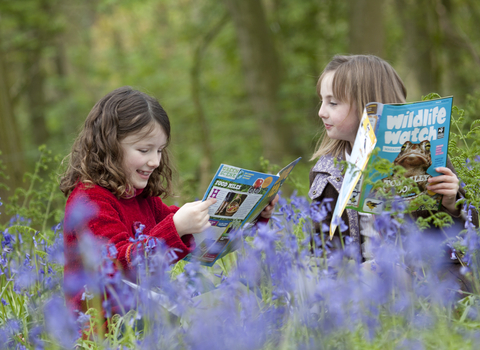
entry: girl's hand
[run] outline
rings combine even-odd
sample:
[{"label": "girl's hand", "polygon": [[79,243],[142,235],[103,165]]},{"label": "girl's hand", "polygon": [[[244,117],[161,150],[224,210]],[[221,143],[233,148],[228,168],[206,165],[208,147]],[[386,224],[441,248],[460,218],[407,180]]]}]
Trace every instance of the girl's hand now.
[{"label": "girl's hand", "polygon": [[267,206],[261,213],[260,216],[264,218],[269,219],[272,215],[274,208],[279,199],[279,195],[277,194],[273,200]]},{"label": "girl's hand", "polygon": [[208,213],[208,208],[215,203],[217,200],[213,198],[209,198],[203,202],[199,201],[188,203],[184,205],[174,214],[173,219],[175,226],[180,237],[186,234],[191,234],[200,233],[212,225],[208,221],[210,217]]},{"label": "girl's hand", "polygon": [[459,211],[456,207],[456,199],[457,193],[459,189],[459,181],[456,175],[448,168],[444,167],[440,167],[435,169],[438,173],[439,172],[445,175],[438,176],[429,178],[428,180],[429,184],[426,189],[443,195],[442,205],[452,213],[459,213]]}]

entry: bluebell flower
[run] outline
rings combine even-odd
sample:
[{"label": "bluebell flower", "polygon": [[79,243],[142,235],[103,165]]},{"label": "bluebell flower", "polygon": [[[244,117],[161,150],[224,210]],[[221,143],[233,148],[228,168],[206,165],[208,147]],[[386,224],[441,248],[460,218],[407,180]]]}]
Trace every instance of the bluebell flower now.
[{"label": "bluebell flower", "polygon": [[58,232],[63,230],[63,218],[61,221],[52,227],[52,229],[54,232],[54,236],[57,236]]},{"label": "bluebell flower", "polygon": [[315,201],[311,204],[309,213],[311,218],[313,222],[317,222],[318,223],[324,221],[327,216],[330,211],[331,213],[331,207],[330,202],[334,199],[330,198],[326,198],[321,201],[322,202]]},{"label": "bluebell flower", "polygon": [[[471,161],[468,157],[465,162],[466,164],[467,169],[471,171],[471,169],[472,171],[474,167],[472,166]],[[478,157],[480,156],[476,156],[474,159],[475,162],[477,162],[477,157]]]},{"label": "bluebell flower", "polygon": [[262,225],[257,229],[257,234],[254,238],[253,243],[256,248],[263,251],[269,251],[273,250],[274,245],[276,241],[280,238],[276,230],[272,230],[266,225]]},{"label": "bluebell flower", "polygon": [[102,241],[98,237],[94,236],[91,232],[85,231],[79,238],[78,244],[82,257],[83,263],[86,269],[90,271],[97,271],[101,265],[103,261],[103,255],[102,250],[104,245]]},{"label": "bluebell flower", "polygon": [[112,316],[112,304],[110,300],[108,299],[104,299],[102,302],[102,309],[104,310],[105,314],[106,317],[109,318]]},{"label": "bluebell flower", "polygon": [[3,233],[2,249],[7,252],[10,252],[12,249],[13,251],[13,242],[15,242],[15,237],[8,233],[8,227]]},{"label": "bluebell flower", "polygon": [[10,227],[16,225],[30,226],[31,224],[31,219],[25,218],[19,215],[20,214],[15,214],[15,215],[11,217],[8,223],[9,228]]},{"label": "bluebell flower", "polygon": [[32,268],[31,266],[22,266],[17,272],[14,285],[14,291],[18,294],[26,293],[26,292],[29,288],[31,286],[37,281],[38,277],[36,273]]},{"label": "bluebell flower", "polygon": [[430,328],[435,326],[435,321],[432,315],[425,311],[419,310],[420,311],[416,312],[412,319],[412,324],[415,328],[422,329],[430,329]]},{"label": "bluebell flower", "polygon": [[45,345],[43,340],[41,338],[43,332],[44,334],[44,330],[42,326],[36,326],[29,330],[28,338],[29,342],[33,345],[35,350],[41,350],[45,349]]},{"label": "bluebell flower", "polygon": [[332,225],[337,225],[339,227],[341,232],[347,231],[348,227],[344,222],[340,216],[334,216],[332,220]]},{"label": "bluebell flower", "polygon": [[87,315],[80,311],[76,321],[81,329],[83,330],[88,328],[89,326],[90,321],[91,317],[90,315]]},{"label": "bluebell flower", "polygon": [[[395,196],[394,200],[392,202],[392,210],[394,213],[400,213],[403,218],[403,212],[404,212],[406,208],[406,204],[404,199],[403,198],[399,196]],[[400,214],[396,214],[398,215]]]},{"label": "bluebell flower", "polygon": [[81,300],[92,300],[94,296],[94,294],[88,291],[88,285],[84,285],[84,287],[85,291],[82,293]]},{"label": "bluebell flower", "polygon": [[133,227],[134,225],[135,234],[135,238],[138,240],[140,236],[144,235],[143,234],[143,231],[145,227],[145,225],[140,222],[134,222]]},{"label": "bluebell flower", "polygon": [[309,205],[308,201],[305,197],[301,196],[297,196],[297,191],[295,190],[291,196],[291,204],[298,209],[302,211],[306,211],[309,207]]},{"label": "bluebell flower", "polygon": [[[298,223],[298,220],[296,218],[295,213],[291,205],[287,204],[285,205],[280,207],[280,212],[282,212],[285,216],[285,220],[288,222]],[[297,222],[295,222],[296,220]]]},{"label": "bluebell flower", "polygon": [[64,249],[63,234],[58,234],[57,236],[56,234],[53,244],[46,247],[46,250],[49,262],[61,265],[64,265],[65,262]]},{"label": "bluebell flower", "polygon": [[70,217],[69,224],[71,227],[66,228],[66,231],[72,231],[76,229],[83,228],[92,218],[96,216],[98,211],[98,207],[92,202],[86,203],[81,200],[77,200],[72,203],[72,209],[70,212]]},{"label": "bluebell flower", "polygon": [[47,302],[44,307],[44,317],[46,330],[62,347],[70,349],[74,347],[76,341],[80,336],[79,328],[69,310],[65,307],[63,298],[55,296]]},{"label": "bluebell flower", "polygon": [[422,340],[414,339],[405,339],[397,346],[396,350],[423,350],[426,348],[425,347],[421,341]]},{"label": "bluebell flower", "polygon": [[284,227],[284,225],[282,223],[282,219],[280,219],[277,215],[273,214],[270,220],[271,223],[272,221],[273,226],[277,228],[278,230],[282,230]]},{"label": "bluebell flower", "polygon": [[394,240],[401,226],[399,222],[396,219],[392,218],[391,213],[386,211],[380,214],[375,216],[374,227],[380,234],[380,235],[386,239]]}]

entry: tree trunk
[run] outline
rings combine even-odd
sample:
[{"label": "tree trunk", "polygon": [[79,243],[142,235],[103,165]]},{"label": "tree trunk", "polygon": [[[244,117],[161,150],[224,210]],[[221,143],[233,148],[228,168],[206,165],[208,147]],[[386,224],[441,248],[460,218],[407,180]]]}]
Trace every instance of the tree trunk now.
[{"label": "tree trunk", "polygon": [[[19,132],[12,107],[10,92],[10,87],[7,76],[7,69],[3,51],[0,50],[0,141],[0,149],[2,153],[0,157],[6,168],[2,170],[9,179],[0,178],[0,182],[5,184],[11,189],[8,191],[0,185],[0,197],[2,202],[7,200],[8,196],[13,194],[14,189],[23,185],[23,176],[25,172],[25,163],[24,154],[22,151],[22,143],[20,139]],[[0,222],[2,223],[8,218],[4,215],[0,215]],[[4,212],[4,208],[0,207],[0,212]]]},{"label": "tree trunk", "polygon": [[205,35],[196,48],[194,54],[192,66],[190,73],[191,77],[191,93],[195,108],[195,113],[198,119],[198,123],[201,136],[202,157],[200,161],[200,174],[199,189],[206,189],[212,177],[211,171],[213,150],[211,143],[208,121],[207,121],[203,107],[201,103],[201,98],[200,94],[202,89],[201,86],[200,74],[202,70],[202,63],[203,55],[207,47],[227,22],[228,17],[225,14],[213,28]]},{"label": "tree trunk", "polygon": [[384,58],[385,52],[385,27],[384,23],[385,7],[385,0],[350,0],[349,41],[349,52],[352,54],[372,54]]},{"label": "tree trunk", "polygon": [[396,8],[404,30],[405,35],[406,59],[407,64],[412,70],[415,75],[415,79],[418,84],[421,95],[425,95],[431,92],[437,92],[440,87],[441,77],[441,47],[442,43],[438,17],[435,4],[435,0],[420,0],[416,1],[404,0],[396,0]]},{"label": "tree trunk", "polygon": [[284,137],[286,133],[282,121],[281,112],[278,106],[278,92],[281,80],[281,71],[279,58],[274,46],[271,32],[269,28],[261,0],[226,0],[226,4],[235,26],[238,41],[239,49],[244,71],[245,84],[254,115],[259,121],[259,125],[261,129],[264,157],[274,163],[280,163],[287,150],[288,138]]},{"label": "tree trunk", "polygon": [[31,128],[34,146],[37,147],[47,142],[49,135],[47,128],[45,117],[46,101],[44,90],[45,76],[41,65],[42,59],[41,48],[36,48],[27,53],[28,57],[25,64],[26,64],[25,71],[28,72],[27,88],[26,93],[31,124]]}]

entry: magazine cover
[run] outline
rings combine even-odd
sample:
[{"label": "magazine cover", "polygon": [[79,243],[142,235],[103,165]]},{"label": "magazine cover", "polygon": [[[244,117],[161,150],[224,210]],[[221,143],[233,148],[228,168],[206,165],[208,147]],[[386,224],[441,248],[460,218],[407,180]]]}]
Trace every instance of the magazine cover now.
[{"label": "magazine cover", "polygon": [[358,205],[361,182],[359,180],[367,164],[376,143],[376,139],[373,128],[369,120],[366,110],[365,109],[360,123],[350,157],[347,160],[350,164],[345,173],[342,185],[332,217],[332,221],[330,227],[330,239],[332,238],[336,229],[338,221],[342,214],[347,204],[352,205]]},{"label": "magazine cover", "polygon": [[[398,188],[395,194],[409,202],[421,195],[425,194],[436,200],[436,204],[428,208],[422,206],[414,210],[437,210],[442,196],[426,190],[428,178],[440,175],[434,168],[446,166],[453,96],[439,99],[403,104],[391,104],[369,103],[366,107],[366,111],[376,135],[376,147],[380,152],[375,156],[371,157],[370,161],[374,161],[376,157],[387,159],[396,166],[401,166],[406,169],[404,176],[414,181],[415,185]],[[372,190],[372,185],[363,185],[360,180],[353,198],[348,202],[346,207],[363,212],[376,214],[381,213],[385,206],[385,200]],[[382,181],[386,188],[391,189],[400,184],[401,180],[397,175],[392,173],[386,176],[378,174],[371,179],[375,181]],[[418,195],[414,190],[414,186],[418,189]]]},{"label": "magazine cover", "polygon": [[188,260],[194,258],[200,261],[203,265],[212,266],[216,260],[227,254],[230,250],[232,241],[231,232],[244,226],[249,223],[254,223],[258,216],[276,195],[292,170],[301,158],[298,158],[282,169],[277,175],[273,175],[244,169],[228,165],[221,164],[202,199],[216,198],[217,202],[209,208],[211,228],[201,233],[193,235],[197,248],[184,259]]}]

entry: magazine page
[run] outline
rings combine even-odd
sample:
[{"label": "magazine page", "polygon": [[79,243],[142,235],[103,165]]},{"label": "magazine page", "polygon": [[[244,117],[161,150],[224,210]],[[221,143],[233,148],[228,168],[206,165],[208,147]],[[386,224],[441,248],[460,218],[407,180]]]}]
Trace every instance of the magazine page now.
[{"label": "magazine page", "polygon": [[[403,166],[406,172],[404,176],[415,181],[419,194],[415,194],[412,186],[405,186],[397,190],[396,195],[403,197],[408,202],[423,194],[427,194],[436,200],[436,204],[428,208],[420,207],[415,210],[422,210],[426,209],[437,210],[442,196],[426,190],[428,177],[441,175],[434,168],[446,166],[451,115],[453,97],[439,99],[400,105],[383,105],[383,110],[376,110],[372,108],[369,112],[371,118],[378,118],[376,130],[377,146],[380,150],[377,156],[388,160],[395,165]],[[372,185],[367,185],[358,210],[364,212],[376,214],[381,213],[386,204],[385,200],[372,191]],[[387,176],[378,174],[371,179],[375,181],[382,181],[386,188],[393,188],[400,183],[400,178],[393,173]]]},{"label": "magazine page", "polygon": [[227,254],[231,242],[231,232],[254,220],[276,195],[289,173],[298,162],[300,158],[286,166],[278,175],[273,175],[244,169],[228,165],[221,164],[203,198],[216,198],[217,202],[209,208],[211,228],[201,233],[193,235],[197,248],[185,260],[190,260],[193,256],[203,264],[209,266],[213,265],[217,259]]},{"label": "magazine page", "polygon": [[367,164],[371,153],[375,147],[376,141],[374,130],[368,117],[366,109],[365,108],[357,133],[349,160],[350,165],[347,167],[340,192],[338,198],[332,217],[332,221],[330,225],[330,239],[332,238],[336,229],[338,221],[347,205],[354,206],[358,205],[358,200],[361,187],[361,182],[359,182],[362,172]]},{"label": "magazine page", "polygon": [[246,220],[245,225],[247,223],[254,222],[258,217],[265,207],[272,201],[291,172],[296,165],[301,159],[301,156],[286,166],[277,173],[278,178],[268,192],[249,215]]}]

